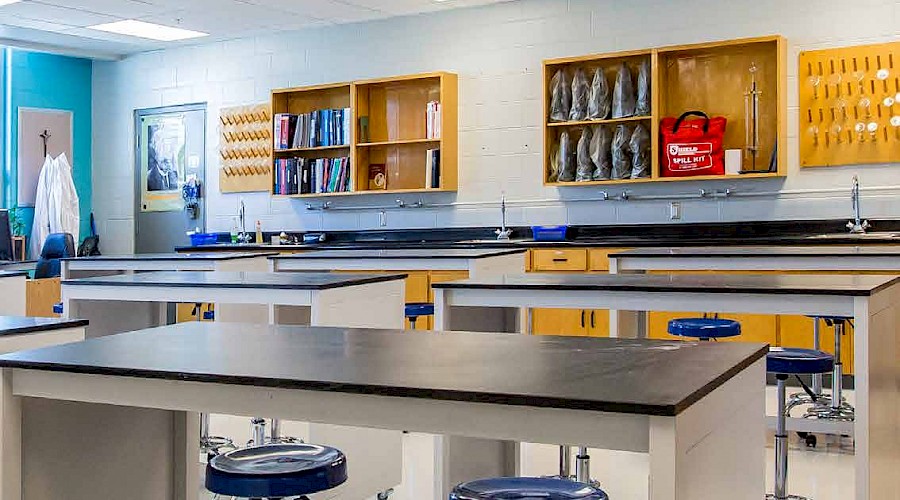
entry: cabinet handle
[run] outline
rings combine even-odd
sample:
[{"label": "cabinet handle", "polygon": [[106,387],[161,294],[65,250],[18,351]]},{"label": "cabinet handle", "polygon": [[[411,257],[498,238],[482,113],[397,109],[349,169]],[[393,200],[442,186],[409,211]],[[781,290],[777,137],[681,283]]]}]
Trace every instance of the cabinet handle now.
[{"label": "cabinet handle", "polygon": [[584,328],[585,326],[585,310],[582,310],[581,313],[581,327]]},{"label": "cabinet handle", "polygon": [[591,314],[590,318],[590,322],[591,328],[595,328],[595,312],[597,311],[592,311]]},{"label": "cabinet handle", "polygon": [[553,261],[559,263],[568,262],[568,259],[566,258],[554,258]]}]

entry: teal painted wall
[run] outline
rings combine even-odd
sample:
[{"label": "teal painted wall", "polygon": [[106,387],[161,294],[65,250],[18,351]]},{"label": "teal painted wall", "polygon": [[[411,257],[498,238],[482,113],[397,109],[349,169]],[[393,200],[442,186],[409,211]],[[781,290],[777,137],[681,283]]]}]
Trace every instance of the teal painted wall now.
[{"label": "teal painted wall", "polygon": [[[79,198],[81,222],[80,232],[82,239],[89,234],[89,216],[91,212],[92,188],[91,140],[92,136],[92,60],[6,48],[4,52],[6,91],[4,101],[8,106],[4,115],[8,118],[9,126],[5,127],[5,134],[9,134],[8,149],[7,206],[16,206],[17,200],[18,111],[20,107],[65,110],[73,112],[73,158],[69,158],[72,164],[74,181]],[[30,234],[33,217],[33,209],[22,209],[26,222],[26,234]]]}]

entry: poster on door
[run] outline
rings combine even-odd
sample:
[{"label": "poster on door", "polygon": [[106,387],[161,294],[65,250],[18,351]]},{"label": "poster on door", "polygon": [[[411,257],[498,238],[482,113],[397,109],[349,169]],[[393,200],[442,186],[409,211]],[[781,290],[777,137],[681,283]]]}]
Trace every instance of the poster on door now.
[{"label": "poster on door", "polygon": [[182,195],[182,188],[185,182],[186,160],[185,146],[186,142],[185,117],[181,114],[142,116],[139,154],[141,171],[141,212],[168,212],[185,210]]}]

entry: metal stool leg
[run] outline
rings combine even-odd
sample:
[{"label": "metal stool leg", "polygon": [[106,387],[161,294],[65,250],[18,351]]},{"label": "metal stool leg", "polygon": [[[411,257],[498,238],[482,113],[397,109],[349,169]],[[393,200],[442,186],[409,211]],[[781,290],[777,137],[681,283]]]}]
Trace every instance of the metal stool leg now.
[{"label": "metal stool leg", "polygon": [[590,465],[590,457],[588,454],[588,449],[585,447],[579,447],[576,457],[576,481],[586,484],[591,484]]},{"label": "metal stool leg", "polygon": [[841,341],[844,333],[845,320],[838,320],[833,323],[834,333],[834,357],[835,359],[832,376],[832,394],[830,400],[814,407],[807,412],[804,418],[824,419],[829,420],[851,422],[855,420],[855,409],[844,400],[842,393],[842,387],[843,367],[841,359],[842,355]]},{"label": "metal stool leg", "polygon": [[266,445],[266,428],[267,424],[265,419],[256,417],[251,420],[251,438],[248,444],[250,446],[257,447]]},{"label": "metal stool leg", "polygon": [[408,318],[410,323],[410,329],[414,330],[416,327],[416,325],[417,317],[412,316]]},{"label": "metal stool leg", "polygon": [[788,440],[786,428],[787,411],[786,396],[786,382],[789,376],[785,374],[777,374],[777,420],[775,438],[775,479],[774,494],[769,494],[766,496],[767,500],[808,500],[803,497],[787,494],[788,462]]},{"label": "metal stool leg", "polygon": [[559,446],[559,477],[563,479],[569,479],[572,477],[571,470],[571,446]]},{"label": "metal stool leg", "polygon": [[302,440],[294,437],[282,435],[281,428],[281,421],[278,419],[270,419],[270,442],[277,444],[293,444],[302,443]]}]

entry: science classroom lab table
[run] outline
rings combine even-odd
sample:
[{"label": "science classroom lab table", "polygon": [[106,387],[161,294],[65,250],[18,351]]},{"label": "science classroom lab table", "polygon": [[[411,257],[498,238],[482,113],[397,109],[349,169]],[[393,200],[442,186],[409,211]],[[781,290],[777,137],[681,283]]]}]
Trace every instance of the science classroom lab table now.
[{"label": "science classroom lab table", "polygon": [[91,276],[140,272],[169,271],[208,271],[231,272],[263,272],[268,270],[267,257],[278,254],[276,252],[262,253],[233,253],[162,253],[94,256],[63,259],[61,263],[61,276],[63,280]]},{"label": "science classroom lab table", "polygon": [[[410,276],[407,281],[406,300],[413,303],[432,302],[430,285],[441,281],[509,274],[521,274],[525,272],[526,249],[487,249],[469,248],[465,249],[365,249],[316,251],[270,257],[270,267],[273,272],[325,271],[356,272],[409,272]],[[494,331],[504,331],[523,319],[516,316],[499,317],[495,315],[483,314],[478,310],[471,310],[468,317],[460,319],[453,324],[456,330],[465,330],[474,323]],[[415,329],[429,330],[432,319],[427,317],[417,321]]]},{"label": "science classroom lab table", "polygon": [[844,316],[854,318],[856,337],[856,423],[819,422],[794,418],[788,420],[788,430],[833,432],[836,425],[843,426],[842,432],[855,437],[855,475],[857,500],[897,498],[896,473],[900,460],[900,391],[896,359],[900,342],[900,277],[863,275],[745,275],[741,274],[669,275],[543,275],[513,276],[435,284],[436,326],[445,330],[455,309],[470,306],[505,308],[586,308],[611,310],[611,336],[643,338],[646,327],[646,311],[720,310],[738,313]]},{"label": "science classroom lab table", "polygon": [[526,249],[385,249],[383,250],[326,250],[270,257],[271,269],[276,272],[285,271],[332,270],[351,271],[420,271],[425,270],[448,271],[467,271],[470,278],[491,275],[524,273]]},{"label": "science classroom lab table", "polygon": [[[246,415],[267,414],[286,419],[422,433],[549,443],[566,443],[650,453],[650,499],[719,498],[757,500],[764,495],[764,378],[766,346],[759,344],[705,344],[622,339],[544,338],[499,334],[411,332],[405,331],[188,323],[0,357],[0,415],[3,500],[21,500],[21,488],[71,500],[124,497],[140,500],[196,498],[199,477],[185,464],[195,451],[197,436],[184,432],[184,422],[195,412],[222,412]],[[105,426],[48,413],[42,423],[62,426],[52,435],[80,436],[93,446],[80,449],[74,439],[63,440],[51,449],[21,448],[20,406],[36,397],[49,403],[88,406]],[[431,492],[403,500],[443,500],[454,481],[480,475],[473,468],[461,479],[443,474],[442,453],[417,468],[434,470],[434,479],[416,478]],[[124,415],[159,413],[180,425],[143,427],[130,433],[114,432]],[[147,442],[172,442],[168,454],[148,455],[141,448]],[[351,465],[351,478],[366,471]]]},{"label": "science classroom lab table", "polygon": [[5,353],[34,349],[60,344],[80,341],[85,338],[85,328],[89,322],[77,319],[72,320],[55,318],[38,318],[14,316],[0,316],[0,352]]},{"label": "science classroom lab table", "polygon": [[837,272],[900,274],[900,246],[751,246],[735,247],[724,246],[720,247],[676,247],[642,248],[609,255],[611,274],[642,273],[650,271],[736,271]]},{"label": "science classroom lab table", "polygon": [[19,316],[25,316],[26,312],[26,281],[28,278],[28,272],[24,271],[6,271],[0,270],[0,298],[0,315]]},{"label": "science classroom lab table", "polygon": [[[216,307],[216,322],[291,324],[375,328],[402,328],[404,319],[404,274],[272,273],[190,272],[154,272],[62,281],[62,296],[66,315],[90,319],[88,338],[166,325],[166,303],[214,303]],[[395,486],[402,480],[401,434],[356,429],[346,430],[332,441],[340,444],[362,470],[343,489],[350,499],[359,491],[362,498]],[[327,437],[333,435],[333,428],[313,426],[306,431],[311,436]],[[217,417],[212,426],[233,428],[232,419]],[[151,426],[160,422],[151,419],[143,424]],[[380,455],[372,454],[371,449],[380,449]]]},{"label": "science classroom lab table", "polygon": [[[62,282],[62,297],[67,317],[85,317],[92,322],[88,332],[89,337],[139,329],[166,324],[166,303],[217,303],[216,320],[255,323],[288,323],[303,322],[316,325],[363,327],[400,327],[403,319],[403,274],[382,274],[284,273],[180,272],[168,271],[66,280]],[[150,311],[138,309],[140,304],[151,305]],[[228,312],[219,304],[228,305]]]}]

